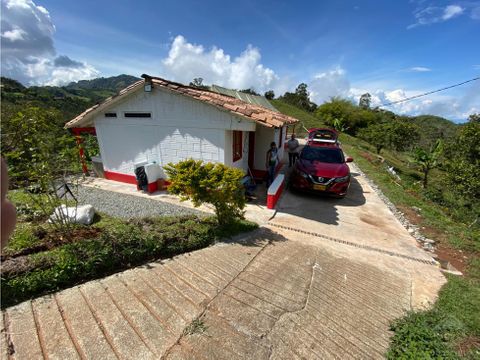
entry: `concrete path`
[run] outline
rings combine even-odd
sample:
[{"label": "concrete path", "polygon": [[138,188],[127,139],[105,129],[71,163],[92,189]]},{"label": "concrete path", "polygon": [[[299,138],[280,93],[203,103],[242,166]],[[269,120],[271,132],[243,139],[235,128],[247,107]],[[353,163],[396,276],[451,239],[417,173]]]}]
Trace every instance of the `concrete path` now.
[{"label": "concrete path", "polygon": [[247,216],[260,222],[264,226],[249,238],[237,243],[220,244],[168,260],[155,262],[12,307],[2,313],[0,341],[2,359],[236,359],[379,359],[384,357],[390,338],[389,323],[409,310],[423,307],[433,302],[445,279],[429,255],[417,247],[416,243],[361,176],[355,175],[350,194],[343,200],[286,192],[280,202],[276,213],[257,207],[247,209]]},{"label": "concrete path", "polygon": [[[308,247],[287,241],[278,236],[265,234],[257,244],[240,244],[216,246],[163,262],[154,263],[29,302],[8,309],[4,315],[6,341],[14,359],[126,358],[131,359],[153,359],[164,355],[168,358],[267,358],[271,353],[286,356],[308,354],[357,357],[363,355],[380,357],[387,345],[389,320],[399,315],[409,307],[409,283],[403,279],[392,278],[373,268],[364,268],[364,274],[358,274],[359,265],[317,252]],[[186,331],[193,320],[200,316],[200,320]],[[266,240],[273,242],[266,246]]]},{"label": "concrete path", "polygon": [[295,231],[275,231],[265,227],[249,239],[240,243],[220,244],[166,261],[156,262],[15,306],[5,310],[2,322],[2,358],[25,359],[157,359],[161,357],[172,359],[198,359],[339,358],[382,358],[388,346],[390,321],[400,316],[412,307],[412,279],[415,275],[414,267],[418,272],[439,271],[431,265],[391,256],[378,263],[379,254],[363,249],[352,250],[350,245],[322,243],[311,236],[297,237]]}]

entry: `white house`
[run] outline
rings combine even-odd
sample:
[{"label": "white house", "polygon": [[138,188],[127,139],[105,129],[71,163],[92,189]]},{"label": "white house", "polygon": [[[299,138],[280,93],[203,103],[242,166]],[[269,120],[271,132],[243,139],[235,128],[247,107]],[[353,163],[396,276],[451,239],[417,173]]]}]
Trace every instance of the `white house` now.
[{"label": "white house", "polygon": [[245,102],[237,98],[211,91],[185,85],[142,74],[143,79],[133,84],[113,96],[87,110],[66,124],[78,137],[84,131],[96,133],[104,170],[105,178],[130,183],[136,183],[134,171],[138,164],[157,164],[158,171],[149,176],[149,182],[156,182],[156,177],[164,177],[162,166],[170,162],[176,162],[189,158],[222,163],[249,171],[256,177],[262,177],[265,173],[265,156],[271,142],[275,141],[282,153],[287,126],[296,124],[298,120],[267,108]]}]

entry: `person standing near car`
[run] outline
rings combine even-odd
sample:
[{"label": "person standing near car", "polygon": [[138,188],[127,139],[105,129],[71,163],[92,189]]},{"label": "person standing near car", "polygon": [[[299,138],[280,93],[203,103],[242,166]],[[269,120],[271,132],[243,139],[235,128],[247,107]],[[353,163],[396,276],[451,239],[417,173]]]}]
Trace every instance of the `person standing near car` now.
[{"label": "person standing near car", "polygon": [[291,137],[288,141],[287,144],[289,159],[289,167],[291,167],[295,162],[298,156],[299,144],[299,143],[294,133],[292,133]]},{"label": "person standing near car", "polygon": [[267,152],[266,157],[266,166],[268,174],[267,181],[267,188],[270,186],[274,179],[276,166],[278,162],[278,150],[275,142],[270,143],[270,148]]}]

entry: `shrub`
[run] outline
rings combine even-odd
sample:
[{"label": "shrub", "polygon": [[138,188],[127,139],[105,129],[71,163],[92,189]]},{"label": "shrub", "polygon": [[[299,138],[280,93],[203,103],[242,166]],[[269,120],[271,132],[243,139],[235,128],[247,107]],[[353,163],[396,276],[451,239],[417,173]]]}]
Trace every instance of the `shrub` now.
[{"label": "shrub", "polygon": [[179,195],[182,201],[187,200],[191,200],[195,206],[199,206],[204,203],[208,203],[214,206],[218,222],[222,227],[233,223],[235,219],[243,218],[245,203],[244,188],[240,181],[244,175],[243,171],[239,169],[229,167],[219,163],[205,163],[200,160],[189,159],[176,164],[170,163],[164,168],[171,182],[169,190],[172,194]]}]

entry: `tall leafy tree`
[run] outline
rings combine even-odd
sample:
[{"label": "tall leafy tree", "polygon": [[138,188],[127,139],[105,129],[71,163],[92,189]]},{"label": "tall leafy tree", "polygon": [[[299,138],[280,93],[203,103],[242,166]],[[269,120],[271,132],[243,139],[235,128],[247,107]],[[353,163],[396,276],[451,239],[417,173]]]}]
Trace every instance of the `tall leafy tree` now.
[{"label": "tall leafy tree", "polygon": [[469,122],[473,122],[480,123],[480,113],[473,113],[475,114],[471,114],[468,119]]},{"label": "tall leafy tree", "polygon": [[310,100],[310,95],[308,91],[308,85],[305,83],[300,83],[297,87],[294,93],[287,92],[280,98],[290,104],[296,106],[309,112],[315,111],[317,105]]},{"label": "tall leafy tree", "polygon": [[369,109],[371,104],[371,100],[372,96],[368,93],[362,94],[359,100],[359,107],[363,108],[364,109]]},{"label": "tall leafy tree", "polygon": [[189,84],[189,86],[194,87],[201,89],[208,89],[208,86],[204,85],[203,82],[203,78],[199,77],[195,78]]},{"label": "tall leafy tree", "polygon": [[456,137],[449,144],[446,150],[446,156],[448,160],[445,167],[447,171],[446,176],[448,186],[456,195],[473,202],[480,203],[480,178],[479,174],[480,164],[480,122],[473,121],[466,124],[460,128]]},{"label": "tall leafy tree", "polygon": [[371,144],[375,147],[377,155],[378,153],[379,155],[382,149],[388,146],[389,133],[391,129],[388,125],[389,124],[382,123],[376,124],[363,129],[359,131],[358,136]]},{"label": "tall leafy tree", "polygon": [[270,91],[265,92],[264,97],[268,99],[269,100],[273,100],[275,98],[275,94],[273,90],[268,90]]}]

